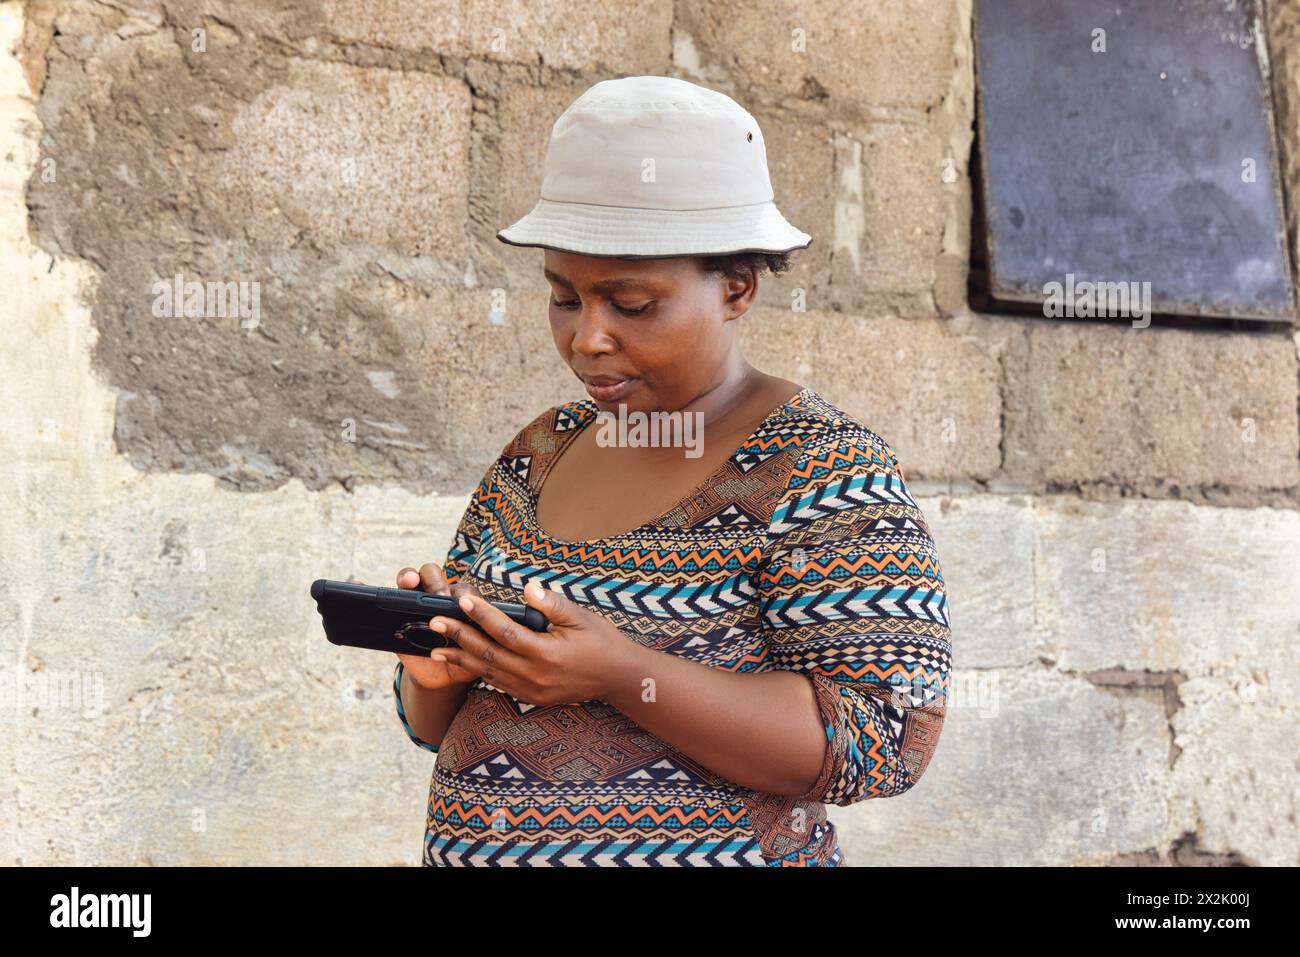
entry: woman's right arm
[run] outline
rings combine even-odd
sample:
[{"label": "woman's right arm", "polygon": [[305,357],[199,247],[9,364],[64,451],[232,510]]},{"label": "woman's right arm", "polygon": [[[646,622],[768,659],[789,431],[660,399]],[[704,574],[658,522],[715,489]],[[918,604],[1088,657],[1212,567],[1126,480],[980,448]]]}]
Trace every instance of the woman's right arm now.
[{"label": "woman's right arm", "polygon": [[[394,689],[398,713],[412,741],[418,745],[436,753],[447,730],[463,703],[476,676],[448,662],[436,661],[427,656],[398,654],[399,661],[394,678]],[[426,563],[419,571],[406,567],[397,576],[397,587],[411,589],[420,588],[429,593],[458,596],[465,593],[478,593],[472,587],[464,584],[449,585],[444,570],[434,563]]]},{"label": "woman's right arm", "polygon": [[425,688],[413,681],[409,671],[399,662],[398,691],[403,717],[418,743],[423,742],[439,747],[451,723],[465,700],[472,682],[459,683],[436,689]]}]

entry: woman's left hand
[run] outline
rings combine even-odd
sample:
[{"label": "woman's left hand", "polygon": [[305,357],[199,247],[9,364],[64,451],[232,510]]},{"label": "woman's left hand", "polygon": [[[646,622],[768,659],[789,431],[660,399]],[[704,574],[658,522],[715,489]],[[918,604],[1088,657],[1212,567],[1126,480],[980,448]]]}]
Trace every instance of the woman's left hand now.
[{"label": "woman's left hand", "polygon": [[430,627],[451,637],[457,645],[433,650],[431,657],[443,656],[448,662],[482,678],[487,683],[521,701],[540,706],[604,699],[637,648],[641,648],[603,617],[534,582],[528,582],[523,592],[526,603],[548,617],[549,631],[537,633],[511,619],[479,595],[462,595],[460,604],[474,622],[462,622],[439,615],[431,620]]}]

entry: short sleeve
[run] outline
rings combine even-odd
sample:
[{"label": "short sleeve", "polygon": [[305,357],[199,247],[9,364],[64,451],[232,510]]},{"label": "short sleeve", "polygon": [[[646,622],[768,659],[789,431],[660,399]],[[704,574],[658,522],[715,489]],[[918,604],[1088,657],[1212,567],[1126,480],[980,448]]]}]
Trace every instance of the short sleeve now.
[{"label": "short sleeve", "polygon": [[902,795],[920,779],[935,751],[944,719],[950,685],[951,651],[948,609],[939,560],[926,521],[908,489],[895,455],[882,439],[860,426],[846,426],[806,445],[795,464],[784,496],[775,508],[755,580],[767,652],[776,667],[802,673],[810,678],[828,744],[820,776],[803,799],[846,806],[869,798]]}]

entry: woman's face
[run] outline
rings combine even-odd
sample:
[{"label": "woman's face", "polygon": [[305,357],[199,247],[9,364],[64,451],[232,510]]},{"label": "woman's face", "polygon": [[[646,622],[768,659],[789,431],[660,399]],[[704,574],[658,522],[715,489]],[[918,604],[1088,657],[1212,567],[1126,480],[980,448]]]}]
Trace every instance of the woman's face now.
[{"label": "woman's face", "polygon": [[735,320],[750,308],[757,286],[757,277],[737,279],[703,271],[700,258],[625,260],[587,256],[546,249],[543,268],[552,292],[548,315],[556,348],[601,410],[614,411],[623,403],[629,411],[677,410],[721,382],[735,345]]}]

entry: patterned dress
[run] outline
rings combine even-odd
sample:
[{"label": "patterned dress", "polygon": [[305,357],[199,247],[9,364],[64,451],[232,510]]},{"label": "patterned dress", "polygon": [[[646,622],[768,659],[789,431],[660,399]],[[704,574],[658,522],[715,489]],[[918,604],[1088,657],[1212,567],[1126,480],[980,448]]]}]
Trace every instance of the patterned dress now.
[{"label": "patterned dress", "polygon": [[841,866],[847,863],[824,807],[904,794],[920,779],[936,748],[948,700],[951,660],[949,618],[941,569],[928,528],[888,444],[807,387],[769,414],[722,466],[679,503],[632,531],[582,543],[550,537],[539,528],[535,510],[545,478],[566,447],[598,414],[593,401],[576,401],[547,410],[518,433],[485,475],[465,512],[446,562],[449,581],[468,580],[489,600],[522,602],[522,587],[534,578],[602,614],[633,641],[712,667],[751,674],[785,668],[810,678],[827,740],[823,767],[811,791],[796,797],[757,792],[723,779],[600,700],[544,707],[529,705],[477,679],[439,746],[417,738],[402,712],[400,661],[393,682],[397,713],[412,742],[437,754],[427,808],[423,863],[428,866]]}]

